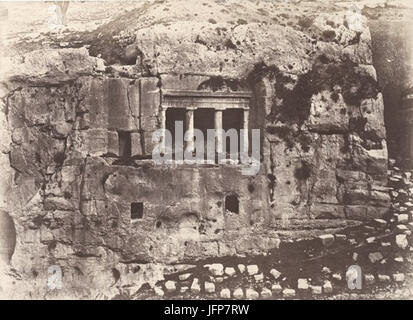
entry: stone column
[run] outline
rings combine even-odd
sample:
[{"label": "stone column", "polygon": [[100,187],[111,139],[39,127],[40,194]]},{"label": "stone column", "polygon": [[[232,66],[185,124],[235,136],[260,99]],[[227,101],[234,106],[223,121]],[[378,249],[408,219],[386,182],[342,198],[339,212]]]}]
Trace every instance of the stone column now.
[{"label": "stone column", "polygon": [[245,109],[243,113],[243,122],[242,129],[244,129],[243,132],[243,148],[239,151],[245,150],[248,155],[249,145],[249,136],[248,132],[249,122],[249,110]]},{"label": "stone column", "polygon": [[[166,149],[165,140],[166,120],[166,108],[163,108],[161,109],[160,118],[162,133],[162,135],[161,140],[162,138],[161,145],[162,143],[161,147],[162,153],[166,154],[165,153]],[[170,145],[169,147],[171,147]]]},{"label": "stone column", "polygon": [[194,139],[193,135],[194,131],[194,112],[195,108],[187,108],[186,111],[186,129],[184,135],[189,134],[187,135],[192,136],[192,139],[190,141],[186,141],[185,144],[185,150],[195,151],[194,150]]},{"label": "stone column", "polygon": [[215,139],[215,152],[219,154],[223,152],[222,148],[223,144],[222,138],[223,120],[223,111],[221,110],[215,110],[214,125],[216,134]]}]

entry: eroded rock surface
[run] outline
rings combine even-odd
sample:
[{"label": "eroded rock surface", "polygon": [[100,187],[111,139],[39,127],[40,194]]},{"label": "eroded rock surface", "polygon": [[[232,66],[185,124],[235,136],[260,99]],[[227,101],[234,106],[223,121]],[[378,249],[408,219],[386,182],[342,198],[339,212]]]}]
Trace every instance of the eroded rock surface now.
[{"label": "eroded rock surface", "polygon": [[[288,13],[295,4],[206,1],[197,7],[187,1],[164,1],[146,4],[93,31],[50,40],[48,49],[41,49],[38,42],[16,44],[13,48],[23,54],[10,60],[12,64],[2,85],[1,167],[4,171],[1,208],[12,218],[16,231],[16,245],[11,264],[25,279],[34,282],[35,293],[50,297],[57,293],[37,284],[45,282],[50,265],[58,265],[63,269],[65,294],[92,298],[122,296],[125,286],[137,291],[147,281],[152,288],[168,274],[171,263],[186,263],[218,257],[260,255],[279,248],[286,241],[335,233],[349,227],[356,227],[364,221],[382,217],[389,211],[390,201],[387,185],[387,150],[382,98],[372,63],[371,40],[367,20],[363,18],[361,28],[355,29],[348,22],[348,12],[342,8],[326,5],[300,4],[299,14]],[[167,90],[189,90],[216,95],[251,92],[249,129],[261,129],[261,168],[256,176],[244,176],[239,165],[157,165],[150,159],[154,145],[151,134],[161,127],[163,119],[162,106]],[[227,196],[237,197],[238,209],[227,210]],[[66,41],[69,48],[58,48],[61,41]],[[164,289],[168,293],[174,289],[169,282]],[[251,290],[246,296],[256,297],[259,293]],[[219,292],[209,284],[207,292]],[[217,15],[206,14],[208,8]]]}]

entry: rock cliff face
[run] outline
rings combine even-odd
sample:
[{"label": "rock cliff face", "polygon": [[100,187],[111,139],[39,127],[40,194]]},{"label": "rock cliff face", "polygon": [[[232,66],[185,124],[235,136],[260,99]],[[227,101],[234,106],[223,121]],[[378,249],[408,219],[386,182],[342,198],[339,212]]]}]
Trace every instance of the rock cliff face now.
[{"label": "rock cliff face", "polygon": [[[49,265],[60,265],[64,272],[64,282],[86,297],[100,291],[110,295],[112,284],[135,268],[144,268],[142,283],[133,283],[138,287],[150,278],[154,283],[163,277],[162,264],[179,263],[222,256],[263,254],[278,247],[281,241],[313,236],[357,225],[363,220],[381,217],[387,212],[390,200],[387,187],[387,151],[382,98],[372,63],[371,40],[365,18],[354,28],[347,11],[335,7],[317,8],[311,3],[292,4],[206,1],[198,7],[185,1],[162,1],[144,5],[93,31],[51,42],[50,48],[29,50],[27,43],[15,45],[24,54],[14,59],[2,84],[1,117],[1,223],[3,229],[15,228],[4,237],[1,253],[4,260],[31,281],[41,282]],[[242,176],[240,165],[155,165],[150,158],[153,150],[152,133],[162,126],[166,93],[172,90],[199,91],[219,98],[221,94],[251,93],[249,129],[261,129],[261,169],[256,176]],[[235,197],[236,210],[226,204]],[[125,143],[130,150],[126,160],[124,153]],[[62,43],[71,48],[58,48]]]}]

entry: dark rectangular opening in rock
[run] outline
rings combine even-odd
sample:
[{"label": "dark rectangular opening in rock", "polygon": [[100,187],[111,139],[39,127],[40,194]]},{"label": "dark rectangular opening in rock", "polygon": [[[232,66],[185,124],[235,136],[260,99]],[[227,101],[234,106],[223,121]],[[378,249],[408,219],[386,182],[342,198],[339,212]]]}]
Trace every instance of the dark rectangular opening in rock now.
[{"label": "dark rectangular opening in rock", "polygon": [[239,214],[239,201],[237,196],[235,195],[230,195],[225,197],[225,212],[230,211],[228,212]]},{"label": "dark rectangular opening in rock", "polygon": [[204,137],[204,159],[208,158],[207,157],[207,130],[210,129],[214,129],[215,125],[214,120],[215,114],[215,110],[211,108],[201,108],[203,109],[199,109],[195,110],[194,115],[194,128],[199,130],[203,133]]},{"label": "dark rectangular opening in rock", "polygon": [[[183,151],[184,143],[183,139],[186,127],[185,123],[185,119],[186,109],[180,108],[168,108],[166,111],[166,128],[171,134],[172,138],[171,145],[165,144],[166,152],[169,153],[175,154],[175,153]],[[175,122],[180,121],[182,122],[182,136],[180,137],[176,137],[175,126]],[[177,150],[178,146],[175,146],[176,138],[178,138],[180,143],[179,150]]]},{"label": "dark rectangular opening in rock", "polygon": [[120,131],[118,132],[119,142],[119,153],[120,157],[125,158],[130,158],[131,156],[131,133],[129,132]]},{"label": "dark rectangular opening in rock", "polygon": [[131,203],[131,218],[132,220],[141,219],[143,218],[143,208],[144,210],[143,203],[141,202],[135,202]]},{"label": "dark rectangular opening in rock", "polygon": [[[236,130],[238,135],[238,139],[237,144],[238,144],[237,149],[239,152],[240,144],[240,129],[242,128],[243,114],[243,110],[241,109],[228,109],[223,111],[223,128],[226,132],[231,129],[235,129]],[[231,154],[230,153],[230,137],[226,137],[225,146],[227,155]]]}]

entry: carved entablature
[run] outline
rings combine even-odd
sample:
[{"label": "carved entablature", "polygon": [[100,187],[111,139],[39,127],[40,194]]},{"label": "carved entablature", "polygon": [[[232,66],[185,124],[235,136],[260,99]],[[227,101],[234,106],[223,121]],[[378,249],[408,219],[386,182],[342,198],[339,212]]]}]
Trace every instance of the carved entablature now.
[{"label": "carved entablature", "polygon": [[191,90],[163,90],[163,97],[162,108],[192,108],[196,109],[201,108],[209,108],[218,110],[235,109],[241,109],[248,110],[250,107],[250,101],[253,93],[247,91],[237,92],[210,92]]},{"label": "carved entablature", "polygon": [[[201,131],[206,138],[208,129],[214,129],[217,134],[215,138],[215,151],[219,154],[228,153],[237,154],[234,158],[238,158],[242,143],[242,150],[249,150],[249,114],[252,92],[212,92],[192,90],[163,90],[162,94],[161,113],[161,129],[167,129],[173,136],[173,140],[169,146],[165,141],[165,137],[162,137],[164,153],[176,153],[180,151],[178,146],[174,143],[177,138],[175,124],[179,123],[184,124],[184,132],[193,134],[194,129]],[[222,132],[233,132],[235,131],[237,135],[233,137],[236,144],[236,150],[230,150],[230,146],[224,140],[226,136]],[[185,146],[185,150],[194,150],[194,143],[195,139],[190,139],[179,145]],[[177,136],[182,140],[184,137]]]}]

